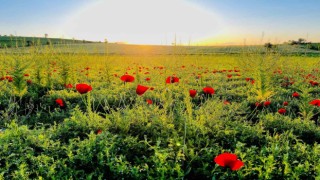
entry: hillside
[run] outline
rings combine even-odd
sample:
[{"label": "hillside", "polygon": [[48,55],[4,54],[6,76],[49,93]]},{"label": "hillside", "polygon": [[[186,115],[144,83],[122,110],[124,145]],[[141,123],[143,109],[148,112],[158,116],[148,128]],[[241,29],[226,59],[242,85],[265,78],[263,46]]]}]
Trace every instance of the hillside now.
[{"label": "hillside", "polygon": [[93,41],[79,40],[70,39],[54,38],[35,37],[31,37],[13,36],[0,36],[0,48],[3,48],[8,47],[6,48],[15,47],[27,47],[36,45],[40,45],[59,44],[69,44],[90,43]]}]

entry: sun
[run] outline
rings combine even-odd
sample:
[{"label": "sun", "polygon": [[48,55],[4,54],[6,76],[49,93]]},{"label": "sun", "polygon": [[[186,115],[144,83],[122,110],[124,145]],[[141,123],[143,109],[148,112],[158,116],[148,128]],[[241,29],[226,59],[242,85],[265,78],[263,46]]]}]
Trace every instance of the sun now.
[{"label": "sun", "polygon": [[63,26],[63,33],[70,37],[74,37],[78,39],[82,39],[102,41],[106,39],[111,42],[127,42],[133,44],[159,44],[168,45],[172,43],[183,44],[193,44],[208,38],[213,38],[221,33],[221,19],[215,14],[204,9],[190,2],[181,0],[164,0],[160,1],[150,0],[107,0],[105,1],[96,1],[76,11],[68,18]]}]

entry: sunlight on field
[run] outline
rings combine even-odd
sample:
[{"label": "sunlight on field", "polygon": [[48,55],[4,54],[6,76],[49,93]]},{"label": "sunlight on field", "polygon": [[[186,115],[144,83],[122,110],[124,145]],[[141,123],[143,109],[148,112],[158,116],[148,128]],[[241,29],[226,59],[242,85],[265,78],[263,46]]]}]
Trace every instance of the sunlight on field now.
[{"label": "sunlight on field", "polygon": [[296,0],[94,0],[40,0],[32,1],[12,0],[0,1],[0,180],[14,179],[93,180],[239,180],[280,180],[285,179],[320,180],[320,45],[319,0],[300,1]]}]

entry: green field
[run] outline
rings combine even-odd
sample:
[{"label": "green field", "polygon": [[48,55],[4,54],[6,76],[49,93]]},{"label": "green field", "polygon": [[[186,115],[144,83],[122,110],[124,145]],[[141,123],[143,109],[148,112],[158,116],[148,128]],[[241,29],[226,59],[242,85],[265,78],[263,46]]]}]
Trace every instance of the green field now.
[{"label": "green field", "polygon": [[76,53],[93,54],[124,55],[201,55],[224,54],[240,54],[247,53],[258,54],[269,53],[285,55],[304,56],[320,56],[319,43],[315,43],[302,45],[291,45],[285,44],[277,45],[271,49],[268,49],[261,45],[239,46],[193,46],[149,45],[136,45],[112,43],[100,43],[91,41],[53,38],[20,37],[0,36],[0,52],[29,53],[34,53],[35,50],[41,53],[49,51],[57,53]]},{"label": "green field", "polygon": [[[92,43],[92,44],[52,45],[35,46],[20,48],[9,48],[0,50],[1,67],[0,96],[0,179],[320,179],[320,130],[319,126],[320,100],[319,80],[320,76],[318,51],[292,46],[282,46],[275,50],[267,50],[260,46],[236,47],[209,47],[151,46]],[[233,171],[230,164],[223,168],[214,161],[215,157],[226,152],[234,154],[245,164],[240,169]],[[125,74],[133,76],[134,82],[125,82],[120,78]],[[92,90],[79,89],[79,83],[90,85]],[[190,97],[190,90],[196,90],[196,94]],[[214,92],[209,93],[205,88],[213,88]],[[144,93],[140,86],[148,88]]]}]

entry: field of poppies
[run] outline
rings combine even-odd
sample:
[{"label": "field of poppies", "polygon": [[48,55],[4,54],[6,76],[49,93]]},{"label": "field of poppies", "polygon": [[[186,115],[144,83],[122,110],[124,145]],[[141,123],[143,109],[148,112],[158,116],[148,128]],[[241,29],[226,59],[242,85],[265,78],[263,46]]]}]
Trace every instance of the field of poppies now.
[{"label": "field of poppies", "polygon": [[80,53],[60,53],[49,50],[35,50],[28,53],[1,52],[0,83],[0,179],[320,179],[320,130],[319,126],[320,100],[320,57],[284,55],[274,52],[259,53],[245,52],[239,54],[209,55],[115,55]]}]

